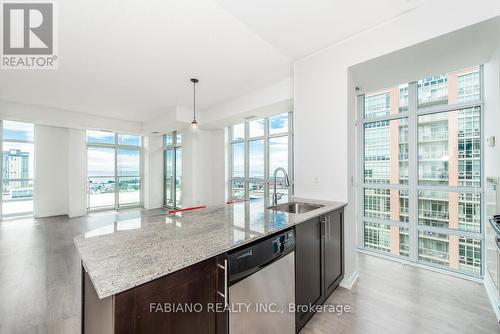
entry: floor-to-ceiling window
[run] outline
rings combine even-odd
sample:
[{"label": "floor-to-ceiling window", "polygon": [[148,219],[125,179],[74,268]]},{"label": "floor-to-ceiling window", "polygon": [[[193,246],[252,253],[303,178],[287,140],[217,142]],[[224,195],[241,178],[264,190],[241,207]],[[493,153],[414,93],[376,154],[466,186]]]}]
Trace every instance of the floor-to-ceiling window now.
[{"label": "floor-to-ceiling window", "polygon": [[[277,167],[282,167],[287,171],[292,185],[286,190],[279,190],[285,197],[292,193],[293,181],[292,155],[293,149],[292,113],[285,113],[263,118],[254,119],[228,127],[229,139],[229,173],[230,177],[229,188],[229,199],[248,199],[267,197],[274,188],[274,178],[273,174]],[[281,171],[277,177],[277,183],[280,188],[284,188],[285,180]]]},{"label": "floor-to-ceiling window", "polygon": [[171,133],[164,135],[164,206],[171,208],[180,208],[182,205],[182,189],[181,185],[182,177],[182,133],[176,131]]},{"label": "floor-to-ceiling window", "polygon": [[9,121],[1,121],[2,129],[2,149],[3,153],[2,176],[2,196],[1,217],[8,217],[30,215],[33,213],[33,199],[34,189],[33,185],[34,165],[34,125],[29,123],[25,123]]},{"label": "floor-to-ceiling window", "polygon": [[97,131],[87,130],[87,163],[88,193],[87,204],[89,210],[112,209],[141,205],[141,167],[142,137],[140,136],[101,131]]},{"label": "floor-to-ceiling window", "polygon": [[359,117],[363,120],[359,129],[361,170],[359,175],[360,227],[360,248],[401,257],[420,263],[474,276],[482,276],[482,242],[483,238],[482,207],[483,188],[482,183],[482,84],[481,66],[441,75],[431,76],[418,81],[358,96]]}]

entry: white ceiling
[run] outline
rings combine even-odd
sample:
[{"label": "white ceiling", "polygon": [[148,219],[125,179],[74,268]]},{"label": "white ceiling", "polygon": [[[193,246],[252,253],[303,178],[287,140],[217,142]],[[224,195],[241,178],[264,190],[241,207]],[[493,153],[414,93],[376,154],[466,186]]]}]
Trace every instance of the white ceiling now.
[{"label": "white ceiling", "polygon": [[404,83],[415,81],[439,73],[443,74],[486,63],[490,60],[494,51],[500,46],[500,38],[497,33],[500,29],[500,16],[490,19],[423,42],[350,67],[353,83],[363,92],[368,93]]},{"label": "white ceiling", "polygon": [[405,13],[421,5],[425,0],[296,0],[215,0],[241,21],[291,59],[301,58],[325,47],[343,40]]},{"label": "white ceiling", "polygon": [[126,120],[143,122],[155,119],[170,105],[192,106],[192,88],[189,78],[196,75],[200,80],[197,103],[200,108],[208,107],[286,78],[291,75],[293,60],[384,21],[411,8],[417,0],[359,0],[355,2],[347,0],[317,0],[308,2],[304,0],[149,0],[145,1],[127,0],[67,0],[58,2],[59,34],[59,69],[42,71],[0,71],[0,100],[51,107]]}]

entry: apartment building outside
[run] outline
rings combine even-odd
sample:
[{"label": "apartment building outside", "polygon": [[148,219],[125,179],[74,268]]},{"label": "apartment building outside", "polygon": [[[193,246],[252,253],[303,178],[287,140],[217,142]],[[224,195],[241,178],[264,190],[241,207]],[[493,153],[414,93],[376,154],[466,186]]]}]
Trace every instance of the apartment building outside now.
[{"label": "apartment building outside", "polygon": [[[434,229],[481,233],[481,192],[464,190],[478,190],[481,186],[481,105],[470,107],[427,114],[417,116],[416,171],[419,188],[416,195],[418,199],[417,226],[428,226],[429,230],[418,229],[416,239],[418,243],[417,261],[448,268],[477,276],[481,275],[481,240],[456,233],[436,233]],[[408,117],[404,117],[364,123],[364,218],[364,248],[371,249],[396,256],[409,257],[409,192]],[[431,108],[438,105],[452,105],[480,101],[481,83],[479,66],[443,75],[425,78],[416,83],[418,109]],[[409,85],[405,84],[366,95],[364,101],[364,118],[368,120],[382,116],[408,113]],[[435,186],[449,187],[459,191],[445,191]]]},{"label": "apartment building outside", "polygon": [[3,180],[18,180],[16,186],[12,188],[9,194],[11,198],[27,197],[32,196],[32,189],[27,179],[29,179],[29,164],[30,154],[19,149],[11,149],[3,152]]}]

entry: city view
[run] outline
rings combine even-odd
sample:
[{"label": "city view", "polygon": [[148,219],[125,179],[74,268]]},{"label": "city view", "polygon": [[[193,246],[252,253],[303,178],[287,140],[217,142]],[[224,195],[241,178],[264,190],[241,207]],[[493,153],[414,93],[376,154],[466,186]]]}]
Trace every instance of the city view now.
[{"label": "city view", "polygon": [[177,131],[164,135],[164,196],[164,204],[170,208],[182,208],[182,138],[182,133]]},{"label": "city view", "polygon": [[87,141],[88,145],[87,152],[88,201],[89,209],[106,208],[120,206],[136,205],[140,204],[141,198],[140,194],[141,190],[141,178],[140,165],[141,155],[139,147],[142,145],[141,137],[132,135],[117,134],[109,132],[99,131],[87,131]]},{"label": "city view", "polygon": [[[481,241],[473,237],[461,236],[459,231],[481,233],[481,193],[475,190],[481,187],[481,106],[473,103],[470,107],[418,115],[417,120],[417,162],[409,157],[408,118],[402,116],[408,113],[408,96],[409,86],[405,84],[365,96],[365,119],[397,114],[403,117],[364,123],[364,218],[364,247],[397,256],[410,257],[410,234],[415,232],[418,243],[417,261],[479,276],[481,272]],[[480,71],[477,67],[440,76],[431,77],[418,81],[417,88],[418,110],[438,105],[451,105],[462,102],[480,101]],[[417,231],[409,231],[410,210],[409,195],[409,164],[417,164],[417,198],[418,206]],[[447,187],[459,188],[465,191],[455,191]]]},{"label": "city view", "polygon": [[2,150],[3,154],[2,173],[3,186],[2,191],[2,216],[7,217],[17,215],[29,214],[33,212],[33,132],[33,125],[24,123],[3,121],[3,146]]},{"label": "city view", "polygon": [[[232,181],[232,197],[236,199],[245,198],[245,186],[248,190],[248,198],[251,199],[266,197],[266,182],[270,193],[274,190],[273,177],[274,170],[278,167],[283,167],[289,172],[289,130],[289,114],[285,113],[274,116],[249,121],[245,123],[236,124],[231,127]],[[285,184],[285,180],[281,172],[277,178],[279,192],[288,195],[289,190],[281,190]],[[268,155],[268,166],[266,166],[266,150]],[[267,179],[265,173],[267,167],[268,176]],[[246,163],[245,155],[249,155]]]}]

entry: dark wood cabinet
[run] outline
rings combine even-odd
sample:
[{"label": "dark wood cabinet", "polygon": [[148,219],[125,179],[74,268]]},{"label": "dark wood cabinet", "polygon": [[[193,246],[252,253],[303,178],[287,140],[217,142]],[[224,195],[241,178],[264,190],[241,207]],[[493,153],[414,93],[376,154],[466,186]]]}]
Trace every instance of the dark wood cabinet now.
[{"label": "dark wood cabinet", "polygon": [[[343,233],[343,209],[339,209],[320,217],[309,220],[296,226],[296,305],[322,305],[337,287],[343,278],[344,268]],[[296,315],[296,331],[298,332],[306,323],[313,316],[314,312],[308,312],[300,308]]]},{"label": "dark wood cabinet", "polygon": [[[84,334],[98,333],[133,334],[173,333],[177,334],[188,333],[204,333],[208,334],[227,333],[228,323],[227,313],[213,311],[217,302],[224,306],[224,299],[217,291],[224,292],[224,263],[225,255],[221,255],[183,269],[153,281],[123,292],[101,301],[97,299],[94,291],[85,291],[84,310]],[[96,316],[90,317],[92,309],[100,309],[99,314],[108,313],[111,324],[101,323],[96,327]],[[173,306],[177,309],[167,309]],[[103,327],[109,330],[103,331]]]},{"label": "dark wood cabinet", "polygon": [[[295,252],[296,274],[296,294],[295,303],[298,305],[320,305],[323,299],[322,246],[323,225],[318,216],[306,222],[296,225],[296,248]],[[296,325],[297,331],[304,326],[313,314],[312,312],[304,312],[303,310],[296,313]]]},{"label": "dark wood cabinet", "polygon": [[334,212],[325,216],[324,221],[325,232],[324,237],[324,252],[323,256],[324,266],[324,302],[328,298],[338,285],[343,278],[344,269],[343,230],[343,211],[335,211]]}]

